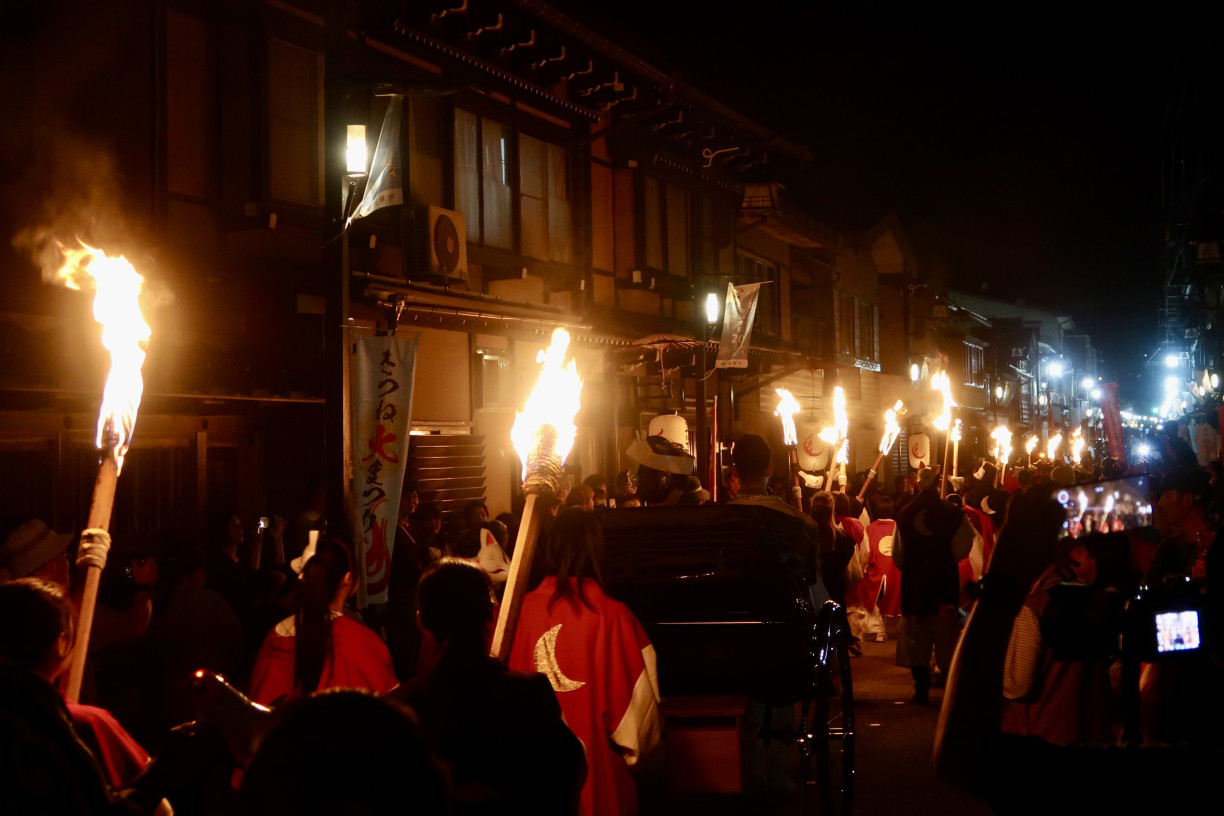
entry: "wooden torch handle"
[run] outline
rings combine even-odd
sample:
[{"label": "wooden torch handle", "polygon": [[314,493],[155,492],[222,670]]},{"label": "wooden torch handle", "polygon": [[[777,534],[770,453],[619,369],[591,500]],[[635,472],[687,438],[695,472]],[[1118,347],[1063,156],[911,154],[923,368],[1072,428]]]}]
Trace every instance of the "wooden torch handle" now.
[{"label": "wooden torch handle", "polygon": [[508,662],[523,600],[527,587],[537,544],[540,522],[540,511],[537,506],[539,498],[537,493],[528,493],[512,558],[506,587],[498,614],[491,647],[491,654],[504,662]]},{"label": "wooden torch handle", "polygon": [[[71,702],[79,701],[97,597],[102,568],[92,565],[87,568],[81,601],[75,639],[69,671],[66,699]],[[109,529],[118,477],[118,464],[109,451],[104,453],[96,479],[89,513],[87,529]]]}]

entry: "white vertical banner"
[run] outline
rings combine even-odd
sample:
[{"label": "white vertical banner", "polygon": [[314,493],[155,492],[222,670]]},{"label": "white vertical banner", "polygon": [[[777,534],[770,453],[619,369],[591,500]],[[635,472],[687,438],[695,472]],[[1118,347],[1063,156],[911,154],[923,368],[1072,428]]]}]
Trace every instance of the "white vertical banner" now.
[{"label": "white vertical banner", "polygon": [[400,155],[400,132],[403,99],[397,96],[390,98],[371,164],[369,180],[361,202],[348,222],[367,216],[379,208],[403,204],[402,165]]},{"label": "white vertical banner", "polygon": [[750,339],[761,283],[736,286],[729,284],[725,301],[723,327],[716,364],[716,368],[747,368]]},{"label": "white vertical banner", "polygon": [[355,523],[364,558],[364,572],[361,576],[369,603],[386,603],[399,505],[407,461],[413,388],[418,338],[402,339],[389,336],[362,336],[356,337],[352,375],[352,417],[354,509]]}]

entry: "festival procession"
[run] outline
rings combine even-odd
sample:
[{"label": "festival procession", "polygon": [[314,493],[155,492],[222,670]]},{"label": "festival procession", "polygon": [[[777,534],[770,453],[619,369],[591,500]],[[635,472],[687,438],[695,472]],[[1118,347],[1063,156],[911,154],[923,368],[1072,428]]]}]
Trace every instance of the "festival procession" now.
[{"label": "festival procession", "polygon": [[[0,199],[0,474],[0,814],[758,814],[1136,812],[1212,801],[1224,721],[1224,605],[1209,589],[1210,552],[1222,518],[1224,148],[1200,136],[1221,122],[1195,104],[1202,66],[1168,56],[1177,92],[1131,83],[1136,109],[1169,109],[1140,139],[1091,129],[1099,111],[1125,108],[1121,79],[1072,115],[1058,138],[974,90],[992,82],[1025,114],[1068,103],[1089,59],[1021,83],[1010,66],[1031,52],[1018,32],[989,53],[957,33],[967,24],[882,10],[717,8],[721,21],[648,4],[521,0],[258,0],[12,5],[0,11],[0,81],[6,113]],[[1158,237],[1138,172],[1149,136],[1164,220]],[[1000,148],[995,164],[947,142],[971,123]],[[1056,193],[1044,180],[1088,142],[1094,153]],[[915,63],[914,38],[951,45]],[[852,69],[871,53],[895,81]],[[921,86],[943,113],[917,110],[909,91]],[[810,29],[831,38],[826,57],[810,54]]]}]

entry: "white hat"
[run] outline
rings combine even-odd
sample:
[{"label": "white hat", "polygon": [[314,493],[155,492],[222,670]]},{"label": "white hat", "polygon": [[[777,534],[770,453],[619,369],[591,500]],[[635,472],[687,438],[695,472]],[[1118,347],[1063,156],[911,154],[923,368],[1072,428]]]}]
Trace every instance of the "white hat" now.
[{"label": "white hat", "polygon": [[73,539],[73,535],[68,533],[57,533],[42,521],[36,519],[24,523],[13,530],[0,548],[0,581],[20,579],[27,576],[65,552]]}]

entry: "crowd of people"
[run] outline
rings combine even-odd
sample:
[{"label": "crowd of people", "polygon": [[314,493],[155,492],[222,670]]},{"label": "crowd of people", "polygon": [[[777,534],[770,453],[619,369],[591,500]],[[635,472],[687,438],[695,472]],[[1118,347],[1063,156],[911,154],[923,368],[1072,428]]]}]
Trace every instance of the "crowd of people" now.
[{"label": "crowd of people", "polygon": [[[701,505],[711,500],[683,447],[651,436],[629,446],[636,469],[567,483],[546,501],[538,555],[506,664],[488,652],[514,549],[519,519],[508,513],[491,520],[484,502],[474,501],[449,521],[408,482],[403,489],[387,605],[355,610],[355,559],[350,544],[326,533],[326,503],[319,487],[296,519],[262,518],[250,541],[242,518],[229,511],[215,515],[198,546],[174,537],[115,542],[101,585],[81,700],[67,702],[61,695],[76,636],[74,538],[31,518],[6,525],[0,557],[0,619],[23,623],[0,627],[0,726],[8,759],[0,789],[0,812],[382,812],[408,799],[422,812],[482,813],[530,808],[545,813],[636,813],[634,767],[661,739],[657,664],[652,643],[630,609],[607,594],[599,514],[651,506]],[[1047,462],[998,474],[989,462],[965,479],[946,479],[925,466],[883,486],[858,473],[842,491],[797,488],[793,473],[772,473],[773,453],[763,438],[749,433],[736,442],[718,501],[765,506],[798,520],[795,546],[818,593],[849,609],[855,641],[896,639],[896,664],[912,672],[915,704],[927,704],[932,687],[946,686],[936,747],[937,772],[1003,810],[1020,809],[1009,769],[1064,763],[1062,775],[1081,781],[1147,761],[1173,776],[1177,762],[1205,770],[1224,709],[1213,632],[1219,603],[1205,591],[1224,487],[1224,471],[1203,469],[1171,438],[1161,469],[1151,474],[1155,528],[1106,529],[1087,536],[1055,492],[1129,475],[1113,460],[1077,468]],[[1176,660],[1126,658],[1124,601],[1140,588],[1169,586],[1176,581],[1180,599],[1199,598],[1205,648]],[[199,680],[214,673],[231,687],[230,709],[204,703]],[[1149,752],[1086,750],[1129,741],[1150,743]],[[1156,789],[1128,783],[1132,796]]]}]

